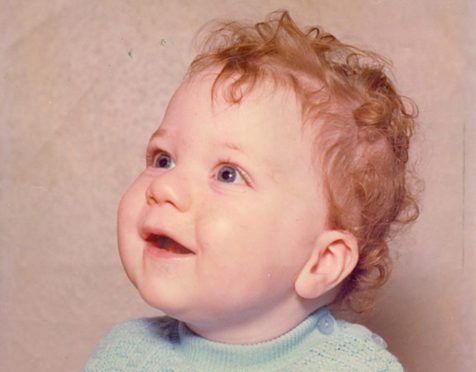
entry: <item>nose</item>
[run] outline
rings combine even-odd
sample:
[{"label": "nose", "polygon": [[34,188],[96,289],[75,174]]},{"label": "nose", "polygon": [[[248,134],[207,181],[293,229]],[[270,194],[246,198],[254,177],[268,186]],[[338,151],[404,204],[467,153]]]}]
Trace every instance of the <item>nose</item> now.
[{"label": "nose", "polygon": [[156,204],[161,205],[169,204],[177,209],[181,211],[185,211],[189,209],[191,204],[191,197],[189,188],[187,185],[188,183],[185,177],[179,175],[175,168],[153,178],[146,190],[145,196],[147,204],[152,205]]}]

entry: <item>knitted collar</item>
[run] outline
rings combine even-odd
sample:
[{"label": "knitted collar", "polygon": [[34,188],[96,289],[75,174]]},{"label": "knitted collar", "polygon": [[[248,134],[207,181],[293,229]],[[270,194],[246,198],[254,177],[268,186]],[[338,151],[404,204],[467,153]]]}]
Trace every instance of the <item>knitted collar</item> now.
[{"label": "knitted collar", "polygon": [[324,308],[313,313],[296,327],[284,334],[274,339],[254,344],[244,345],[226,344],[207,340],[197,335],[188,329],[184,323],[180,322],[178,326],[178,337],[180,345],[178,349],[186,354],[188,360],[199,365],[212,365],[216,368],[225,368],[228,366],[241,367],[245,368],[251,366],[255,367],[260,365],[264,366],[274,364],[295,354],[297,349],[305,349],[316,345],[317,338],[324,337],[334,323],[334,319],[328,310]]}]

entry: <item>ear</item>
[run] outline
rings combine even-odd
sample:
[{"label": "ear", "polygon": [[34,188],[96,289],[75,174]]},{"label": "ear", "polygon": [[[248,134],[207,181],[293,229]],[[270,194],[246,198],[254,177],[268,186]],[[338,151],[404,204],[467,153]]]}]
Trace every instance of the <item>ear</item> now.
[{"label": "ear", "polygon": [[359,255],[357,240],[354,235],[346,231],[332,230],[328,230],[320,234],[309,258],[295,281],[295,290],[297,294],[303,298],[310,299],[315,299],[322,295],[342,282],[352,271],[355,267],[357,263]]}]

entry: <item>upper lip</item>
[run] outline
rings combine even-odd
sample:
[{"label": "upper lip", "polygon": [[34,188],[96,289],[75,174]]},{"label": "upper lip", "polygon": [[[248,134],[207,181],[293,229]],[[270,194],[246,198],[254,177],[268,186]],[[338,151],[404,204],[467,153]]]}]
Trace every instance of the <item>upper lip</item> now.
[{"label": "upper lip", "polygon": [[151,237],[156,236],[164,236],[169,238],[173,240],[192,252],[195,253],[194,249],[191,248],[190,245],[186,244],[178,237],[174,233],[167,229],[161,227],[145,224],[141,230],[141,234],[142,239],[146,241],[150,241]]}]

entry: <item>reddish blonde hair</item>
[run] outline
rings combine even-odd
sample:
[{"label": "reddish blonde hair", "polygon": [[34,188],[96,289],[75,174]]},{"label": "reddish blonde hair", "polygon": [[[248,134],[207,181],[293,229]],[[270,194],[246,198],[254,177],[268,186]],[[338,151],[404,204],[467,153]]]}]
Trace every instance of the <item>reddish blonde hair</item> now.
[{"label": "reddish blonde hair", "polygon": [[303,124],[316,126],[316,149],[323,172],[325,193],[328,201],[328,228],[351,231],[359,241],[359,260],[351,275],[346,279],[336,300],[337,303],[346,303],[357,312],[372,306],[372,291],[385,283],[391,271],[391,263],[387,241],[390,237],[391,227],[412,221],[418,217],[418,207],[409,190],[409,177],[407,169],[409,145],[415,122],[416,108],[410,100],[405,103],[384,71],[386,63],[379,55],[342,43],[331,34],[323,32],[316,26],[302,31],[285,11],[270,13],[265,22],[250,25],[233,22],[215,25],[202,47],[202,51],[192,63],[189,72],[191,76],[216,67],[219,71],[210,94],[215,97],[218,85],[226,82],[225,98],[228,102],[236,104],[260,82],[264,80],[293,89],[302,106]]}]

